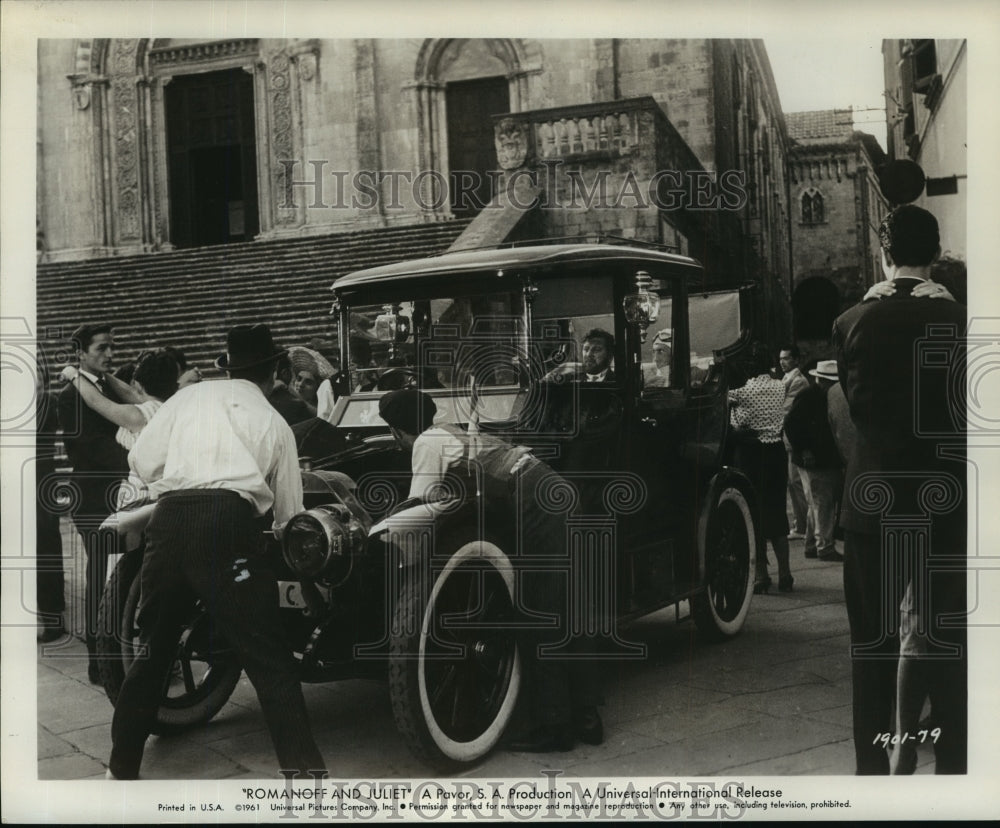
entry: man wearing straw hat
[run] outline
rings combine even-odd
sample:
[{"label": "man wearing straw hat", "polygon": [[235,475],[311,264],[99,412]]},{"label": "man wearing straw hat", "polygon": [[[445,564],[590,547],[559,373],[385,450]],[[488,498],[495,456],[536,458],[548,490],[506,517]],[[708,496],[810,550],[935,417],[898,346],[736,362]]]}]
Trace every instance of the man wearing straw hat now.
[{"label": "man wearing straw hat", "polygon": [[199,598],[226,641],[235,649],[256,692],[282,769],[299,772],[323,770],[323,761],[313,739],[294,659],[282,632],[275,576],[261,554],[261,519],[271,511],[276,533],[302,508],[302,486],[292,430],[266,399],[274,381],[276,359],[286,352],[275,344],[266,325],[235,326],[227,335],[227,351],[215,363],[230,374],[229,381],[200,383],[169,399],[142,431],[130,457],[132,468],[147,484],[158,504],[146,530],[146,550],[141,570],[142,600],[138,620],[142,645],[148,649],[146,658],[137,658],[130,667],[119,696],[112,725],[112,748],[108,772],[110,778],[137,779],[146,740],[152,729],[185,618]]}]

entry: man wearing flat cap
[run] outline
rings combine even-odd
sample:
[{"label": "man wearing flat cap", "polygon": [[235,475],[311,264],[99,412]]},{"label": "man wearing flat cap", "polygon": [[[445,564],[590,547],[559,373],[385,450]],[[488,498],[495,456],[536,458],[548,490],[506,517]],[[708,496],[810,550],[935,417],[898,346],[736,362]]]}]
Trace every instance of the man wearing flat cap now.
[{"label": "man wearing flat cap", "polygon": [[145,482],[157,505],[146,531],[146,549],[141,572],[143,598],[138,620],[142,644],[148,648],[147,658],[133,661],[121,690],[114,715],[109,776],[120,779],[137,779],[146,739],[152,728],[185,617],[200,598],[224,639],[235,649],[256,691],[282,770],[319,771],[325,766],[313,739],[294,659],[282,631],[275,577],[261,553],[261,519],[271,511],[276,532],[302,507],[302,486],[292,430],[266,399],[274,381],[276,359],[286,352],[275,344],[266,325],[234,327],[227,336],[227,351],[215,363],[230,374],[229,381],[197,383],[167,401],[143,430],[129,458],[133,469]]},{"label": "man wearing flat cap", "polygon": [[[564,519],[540,506],[539,491],[562,480],[552,469],[534,457],[526,446],[516,446],[489,435],[472,435],[455,425],[434,425],[436,406],[431,396],[412,387],[387,393],[380,399],[379,412],[401,448],[412,450],[412,481],[408,497],[432,500],[447,476],[454,475],[479,488],[490,506],[510,511],[512,520],[521,527],[522,554],[567,555]],[[532,611],[555,615],[560,621],[555,628],[530,631],[522,640],[522,651],[527,657],[526,670],[533,693],[532,706],[535,727],[523,737],[507,744],[511,750],[529,752],[569,751],[579,740],[593,745],[603,742],[603,727],[597,708],[599,697],[593,662],[579,657],[568,661],[555,656],[538,655],[542,646],[560,643],[566,630],[567,599],[565,580],[560,572],[530,571],[522,578],[524,601]]]}]

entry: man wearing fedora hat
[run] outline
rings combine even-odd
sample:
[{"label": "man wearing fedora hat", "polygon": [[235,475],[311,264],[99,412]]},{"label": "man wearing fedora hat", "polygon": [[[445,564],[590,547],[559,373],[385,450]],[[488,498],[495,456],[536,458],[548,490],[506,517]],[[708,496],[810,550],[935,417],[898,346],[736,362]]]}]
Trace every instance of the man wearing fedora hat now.
[{"label": "man wearing fedora hat", "polygon": [[821,560],[841,562],[844,558],[836,549],[834,536],[841,483],[841,460],[829,422],[827,408],[827,391],[838,379],[836,360],[824,360],[808,373],[817,379],[816,385],[809,385],[797,394],[785,418],[784,433],[791,450],[790,459],[800,474],[810,514],[808,525],[814,530],[805,540],[805,557],[817,557]]},{"label": "man wearing fedora hat", "polygon": [[143,600],[138,619],[142,644],[148,648],[147,657],[133,661],[121,689],[113,720],[109,776],[120,779],[137,779],[146,739],[153,725],[184,620],[199,598],[226,641],[235,649],[256,691],[282,770],[319,771],[325,766],[313,739],[293,656],[282,632],[276,579],[261,551],[261,519],[271,511],[276,533],[302,506],[302,486],[292,430],[266,399],[274,381],[276,359],[286,352],[275,344],[267,325],[235,326],[227,335],[227,351],[215,363],[230,374],[229,381],[199,383],[168,399],[140,435],[129,458],[133,469],[145,482],[158,505],[146,529],[146,549],[140,576]]}]

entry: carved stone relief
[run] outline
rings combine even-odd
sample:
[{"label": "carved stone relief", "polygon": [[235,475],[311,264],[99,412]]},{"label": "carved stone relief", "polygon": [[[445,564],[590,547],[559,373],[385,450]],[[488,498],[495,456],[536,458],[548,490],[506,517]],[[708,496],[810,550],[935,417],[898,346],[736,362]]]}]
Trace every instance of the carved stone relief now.
[{"label": "carved stone relief", "polygon": [[526,160],[528,149],[528,135],[524,124],[510,118],[505,118],[498,122],[495,128],[495,143],[498,161],[501,169],[508,170],[520,167]]},{"label": "carved stone relief", "polygon": [[315,78],[317,69],[317,56],[311,52],[300,55],[298,59],[299,73],[301,79],[305,81],[311,81]]},{"label": "carved stone relief", "polygon": [[295,223],[297,211],[289,205],[294,205],[291,169],[288,163],[296,160],[293,150],[293,124],[292,109],[291,64],[287,51],[283,49],[271,55],[267,63],[270,119],[273,192],[276,198],[275,217],[277,225],[287,225]]},{"label": "carved stone relief", "polygon": [[198,63],[213,64],[223,60],[255,55],[257,51],[257,39],[235,39],[200,43],[158,46],[150,50],[150,66],[187,65]]},{"label": "carved stone relief", "polygon": [[110,63],[114,160],[116,186],[118,242],[140,241],[139,184],[138,149],[137,133],[139,106],[137,90],[136,58],[139,41],[131,39],[117,39],[113,41]]}]

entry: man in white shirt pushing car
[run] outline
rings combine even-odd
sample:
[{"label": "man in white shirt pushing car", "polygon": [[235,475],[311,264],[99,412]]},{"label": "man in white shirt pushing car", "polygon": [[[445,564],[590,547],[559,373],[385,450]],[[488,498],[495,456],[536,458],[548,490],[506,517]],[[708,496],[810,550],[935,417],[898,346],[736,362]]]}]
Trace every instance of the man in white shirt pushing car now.
[{"label": "man in white shirt pushing car", "polygon": [[145,482],[158,505],[146,529],[146,548],[141,572],[142,600],[138,621],[141,639],[148,653],[132,662],[119,695],[113,721],[109,778],[137,779],[146,739],[151,731],[185,618],[200,598],[220,634],[236,652],[257,694],[282,770],[322,771],[325,766],[313,739],[293,655],[281,632],[276,580],[263,555],[260,519],[272,509],[276,533],[302,506],[302,487],[293,433],[266,397],[274,382],[276,359],[286,352],[276,346],[266,325],[235,326],[227,336],[227,351],[215,363],[230,374],[230,381],[201,383],[176,394],[164,404],[142,432],[129,458],[133,469]]}]

